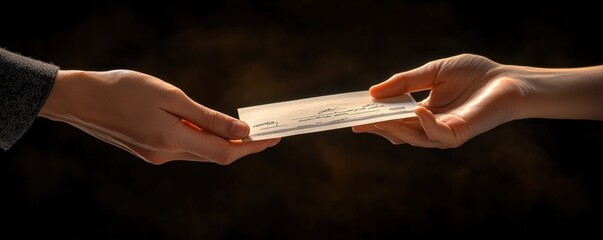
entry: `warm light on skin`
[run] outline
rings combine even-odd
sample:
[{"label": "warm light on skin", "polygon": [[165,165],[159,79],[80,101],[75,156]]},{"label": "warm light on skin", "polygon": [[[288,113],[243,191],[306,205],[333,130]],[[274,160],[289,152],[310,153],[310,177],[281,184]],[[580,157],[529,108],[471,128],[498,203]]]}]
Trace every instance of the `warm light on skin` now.
[{"label": "warm light on skin", "polygon": [[513,120],[530,118],[580,119],[603,120],[603,113],[597,103],[603,102],[603,96],[599,93],[603,86],[603,66],[597,66],[567,69],[539,68],[500,64],[482,56],[470,54],[463,54],[433,61],[418,68],[396,74],[384,82],[374,86],[369,90],[374,98],[423,90],[427,87],[430,91],[429,97],[422,101],[422,106],[415,111],[421,123],[411,127],[398,121],[388,121],[377,125],[358,126],[354,127],[354,132],[368,132],[381,135],[395,143],[407,143],[415,146],[445,148],[458,147],[468,140],[499,125]]},{"label": "warm light on skin", "polygon": [[202,131],[203,129],[184,119],[181,119],[181,122],[197,130]]},{"label": "warm light on skin", "polygon": [[[162,164],[170,161],[185,160],[216,163],[226,165],[244,156],[261,151],[278,143],[280,139],[275,139],[242,143],[241,139],[246,136],[248,127],[237,119],[206,107],[192,100],[180,89],[162,80],[150,75],[130,70],[115,70],[102,72],[71,70],[60,70],[47,100],[41,110],[40,116],[70,124],[101,140],[119,147],[152,164]],[[131,92],[137,92],[137,98],[131,98]]]}]

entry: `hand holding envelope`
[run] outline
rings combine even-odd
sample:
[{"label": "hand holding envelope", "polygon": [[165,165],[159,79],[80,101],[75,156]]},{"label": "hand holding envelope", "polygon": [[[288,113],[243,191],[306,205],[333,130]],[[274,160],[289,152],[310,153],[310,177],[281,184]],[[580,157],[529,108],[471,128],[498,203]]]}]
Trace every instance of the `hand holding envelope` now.
[{"label": "hand holding envelope", "polygon": [[371,97],[368,91],[353,92],[329,95],[247,107],[238,109],[239,119],[247,123],[250,128],[249,136],[243,141],[252,141],[290,136],[349,127],[366,124],[416,116],[414,112],[417,103],[409,93],[389,98],[377,99]]}]

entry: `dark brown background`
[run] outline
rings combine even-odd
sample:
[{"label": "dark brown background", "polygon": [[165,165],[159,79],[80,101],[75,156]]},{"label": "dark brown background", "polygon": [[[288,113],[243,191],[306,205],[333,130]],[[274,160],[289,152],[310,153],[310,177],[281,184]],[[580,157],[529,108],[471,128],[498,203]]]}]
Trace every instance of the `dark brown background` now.
[{"label": "dark brown background", "polygon": [[[40,119],[10,151],[0,153],[0,211],[3,239],[45,238],[74,239],[184,239],[271,238],[304,239],[310,238],[357,239],[376,237],[470,236],[487,237],[541,236],[574,237],[600,233],[603,196],[600,153],[603,126],[600,122],[534,119],[510,122],[473,139],[457,149],[443,150],[391,145],[387,140],[370,134],[354,134],[349,128],[285,138],[278,146],[241,159],[228,166],[180,161],[154,166],[63,123]],[[524,2],[479,4],[438,1],[229,1],[198,5],[172,1],[84,1],[63,9],[54,1],[32,1],[2,5],[0,46],[69,69],[101,70],[130,69],[152,74],[185,90],[194,100],[235,117],[237,107],[364,89],[400,71],[411,69],[431,60],[466,52],[484,55],[502,63],[547,67],[572,67],[602,64],[603,49],[602,24],[599,8],[574,2],[527,7]]]}]

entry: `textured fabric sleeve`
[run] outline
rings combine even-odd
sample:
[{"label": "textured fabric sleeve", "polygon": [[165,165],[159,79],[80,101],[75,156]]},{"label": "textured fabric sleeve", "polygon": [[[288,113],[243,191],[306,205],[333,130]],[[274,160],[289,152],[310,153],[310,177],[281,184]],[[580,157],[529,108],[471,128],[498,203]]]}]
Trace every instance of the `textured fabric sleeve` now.
[{"label": "textured fabric sleeve", "polygon": [[49,63],[26,57],[2,48],[0,48],[0,147],[7,150],[30,128],[41,109],[49,94],[57,74],[59,67]]}]

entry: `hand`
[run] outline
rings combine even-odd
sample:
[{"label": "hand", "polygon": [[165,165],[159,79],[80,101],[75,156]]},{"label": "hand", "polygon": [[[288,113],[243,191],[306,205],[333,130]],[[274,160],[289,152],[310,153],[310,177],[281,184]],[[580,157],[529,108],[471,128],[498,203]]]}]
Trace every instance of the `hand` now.
[{"label": "hand", "polygon": [[514,108],[522,94],[527,88],[520,80],[505,75],[501,69],[502,65],[482,56],[466,54],[456,56],[430,62],[418,68],[409,71],[396,74],[384,82],[370,88],[371,95],[376,98],[383,98],[416,91],[431,89],[429,97],[420,102],[415,111],[417,118],[403,119],[353,127],[354,132],[367,132],[380,135],[388,139],[395,144],[407,143],[416,146],[436,148],[456,148],[475,136],[516,118]]},{"label": "hand", "polygon": [[121,148],[153,164],[161,164],[175,160],[186,160],[217,163],[223,165],[228,164],[248,154],[259,152],[278,143],[281,139],[274,139],[262,141],[244,142],[240,140],[248,135],[249,129],[246,123],[196,103],[178,88],[155,77],[134,71],[122,70],[103,72],[77,71],[66,71],[60,70],[50,94],[39,115],[51,119],[68,123],[97,138]]}]

